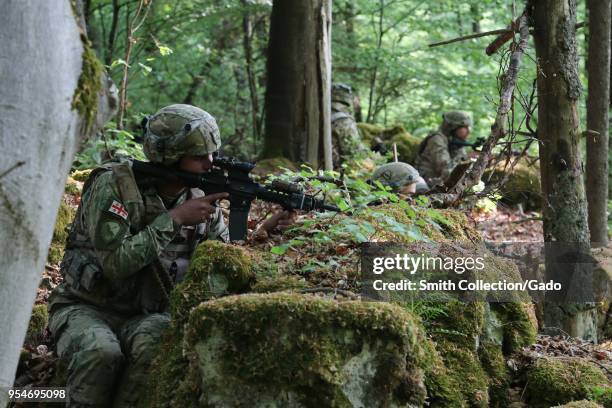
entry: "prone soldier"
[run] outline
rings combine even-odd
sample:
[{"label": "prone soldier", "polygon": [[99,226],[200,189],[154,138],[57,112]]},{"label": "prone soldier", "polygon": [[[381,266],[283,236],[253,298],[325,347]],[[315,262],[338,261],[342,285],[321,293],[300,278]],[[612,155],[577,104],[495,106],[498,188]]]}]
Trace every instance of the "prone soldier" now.
[{"label": "prone soldier", "polygon": [[380,181],[383,185],[391,187],[393,192],[408,195],[416,193],[422,193],[430,189],[424,179],[420,176],[418,171],[412,166],[403,162],[393,162],[379,166],[375,171],[372,177],[372,181]]}]

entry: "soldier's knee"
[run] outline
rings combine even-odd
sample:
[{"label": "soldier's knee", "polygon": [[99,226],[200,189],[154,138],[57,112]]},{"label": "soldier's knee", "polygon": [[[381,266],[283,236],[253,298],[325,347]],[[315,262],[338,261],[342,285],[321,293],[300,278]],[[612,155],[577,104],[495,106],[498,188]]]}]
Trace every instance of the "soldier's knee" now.
[{"label": "soldier's knee", "polygon": [[151,360],[153,356],[154,351],[159,344],[162,332],[169,326],[169,316],[160,314],[161,315],[152,315],[144,322],[139,326],[131,336],[130,347],[130,356],[133,361],[144,362]]},{"label": "soldier's knee", "polygon": [[125,358],[122,352],[118,342],[107,342],[94,345],[87,350],[92,360],[99,364],[111,366],[113,368],[120,367],[124,362]]}]

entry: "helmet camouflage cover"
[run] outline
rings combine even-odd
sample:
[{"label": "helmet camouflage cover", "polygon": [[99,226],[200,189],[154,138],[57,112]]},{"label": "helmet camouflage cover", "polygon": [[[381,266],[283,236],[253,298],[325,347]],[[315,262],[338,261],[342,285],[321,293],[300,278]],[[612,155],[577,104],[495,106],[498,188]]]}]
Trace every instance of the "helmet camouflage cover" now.
[{"label": "helmet camouflage cover", "polygon": [[161,109],[155,114],[147,119],[144,124],[144,154],[152,162],[168,165],[178,162],[181,157],[188,156],[203,156],[217,151],[221,147],[220,132],[215,120],[210,114],[203,110],[194,106],[182,104],[174,104]]},{"label": "helmet camouflage cover", "polygon": [[375,181],[379,181],[384,185],[391,187],[394,191],[406,185],[417,183],[419,178],[419,173],[414,167],[406,163],[400,162],[394,162],[385,164],[377,168],[373,175],[372,179]]},{"label": "helmet camouflage cover", "polygon": [[451,111],[443,114],[443,126],[451,130],[451,131],[457,129],[461,127],[471,127],[472,123],[470,115],[466,112],[462,111]]},{"label": "helmet camouflage cover", "polygon": [[349,85],[341,83],[333,83],[332,86],[331,96],[332,102],[337,102],[342,103],[348,106],[352,106],[353,102],[352,88]]}]

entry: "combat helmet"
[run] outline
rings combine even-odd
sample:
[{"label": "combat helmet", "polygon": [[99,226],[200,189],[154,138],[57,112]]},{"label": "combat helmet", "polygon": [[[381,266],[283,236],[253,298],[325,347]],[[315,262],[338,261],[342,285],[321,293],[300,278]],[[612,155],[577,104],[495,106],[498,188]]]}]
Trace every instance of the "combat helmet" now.
[{"label": "combat helmet", "polygon": [[459,128],[464,127],[472,127],[472,121],[470,116],[467,112],[461,111],[450,111],[446,112],[442,115],[443,119],[442,128],[445,133],[450,133]]},{"label": "combat helmet", "polygon": [[391,187],[393,191],[398,191],[401,187],[418,182],[420,178],[419,172],[412,166],[406,163],[400,162],[391,162],[378,167],[375,171],[372,177],[372,181],[380,181],[383,185]]},{"label": "combat helmet", "polygon": [[182,156],[203,156],[217,151],[221,146],[220,132],[214,117],[205,111],[194,106],[183,104],[174,104],[163,108],[153,115],[143,120],[144,140],[144,154],[151,162],[158,163],[168,166],[177,163]]},{"label": "combat helmet", "polygon": [[351,107],[353,103],[352,89],[349,85],[342,83],[332,83],[331,98],[332,102],[336,102],[341,103],[349,107]]}]

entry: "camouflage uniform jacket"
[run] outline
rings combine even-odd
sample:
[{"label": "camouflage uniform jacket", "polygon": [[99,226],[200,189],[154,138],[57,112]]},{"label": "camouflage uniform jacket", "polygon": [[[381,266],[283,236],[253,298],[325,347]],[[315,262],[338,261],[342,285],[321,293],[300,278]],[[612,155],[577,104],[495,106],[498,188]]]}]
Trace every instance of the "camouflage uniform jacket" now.
[{"label": "camouflage uniform jacket", "polygon": [[333,109],[331,118],[332,140],[332,158],[334,168],[338,168],[347,157],[357,152],[366,150],[365,146],[362,142],[360,136],[355,120],[351,114],[341,110]]},{"label": "camouflage uniform jacket", "polygon": [[201,238],[228,240],[228,232],[220,208],[209,222],[190,227],[177,225],[169,215],[168,210],[182,204],[187,198],[205,195],[201,190],[191,189],[180,195],[168,209],[151,182],[136,182],[128,161],[94,170],[83,190],[83,195],[72,226],[61,267],[64,282],[55,289],[49,301],[50,308],[57,304],[82,303],[92,304],[106,310],[127,314],[149,313],[162,311],[167,307],[162,290],[151,268],[155,265],[162,268],[176,281],[180,280],[188,265],[190,255]]},{"label": "camouflage uniform jacket", "polygon": [[440,130],[431,134],[424,139],[419,147],[419,152],[415,161],[415,166],[418,170],[420,174],[427,182],[430,186],[441,183],[447,178],[458,163],[467,159],[467,154],[464,147],[453,147],[449,146],[450,138]]}]

